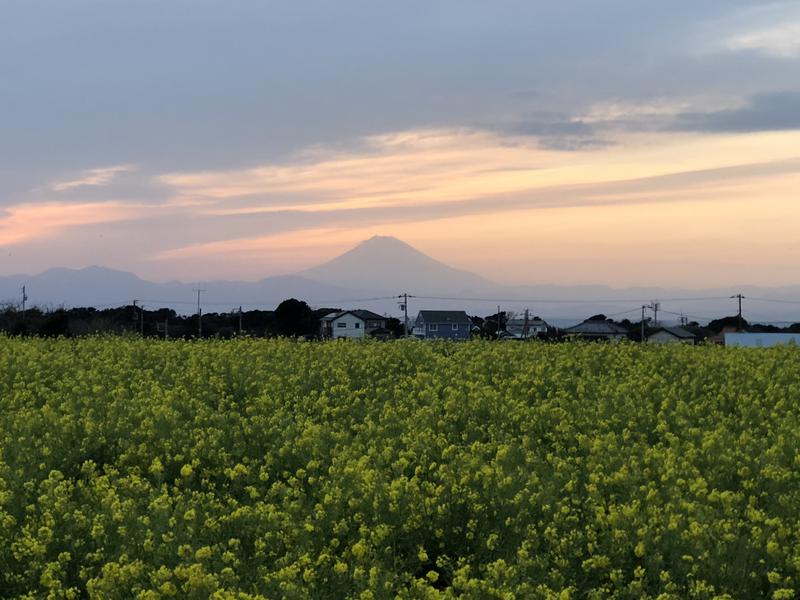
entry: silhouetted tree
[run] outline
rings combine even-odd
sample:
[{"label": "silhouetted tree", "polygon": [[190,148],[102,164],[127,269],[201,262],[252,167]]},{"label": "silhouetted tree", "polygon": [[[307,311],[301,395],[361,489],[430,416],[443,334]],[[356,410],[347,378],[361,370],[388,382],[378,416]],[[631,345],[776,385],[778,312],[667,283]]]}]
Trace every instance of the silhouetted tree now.
[{"label": "silhouetted tree", "polygon": [[[739,323],[738,316],[730,316],[713,320],[705,327],[708,329],[716,333],[720,332],[725,328],[737,328]],[[742,319],[741,324],[742,324],[742,328],[746,330],[749,326],[749,323],[744,319]]]},{"label": "silhouetted tree", "polygon": [[62,309],[57,310],[48,314],[41,324],[38,333],[43,336],[69,336],[69,318],[66,310]]},{"label": "silhouetted tree", "polygon": [[486,316],[482,321],[482,326],[481,335],[485,337],[494,338],[498,337],[499,334],[506,329],[507,320],[507,315],[505,311],[501,311],[501,312]]},{"label": "silhouetted tree", "polygon": [[[399,338],[404,337],[405,333],[403,321],[397,318],[393,317],[388,317],[386,323],[386,327],[391,333],[393,338]],[[410,322],[409,327],[410,329],[412,325]]]},{"label": "silhouetted tree", "polygon": [[319,329],[319,322],[306,302],[291,298],[280,303],[275,311],[275,324],[276,334],[288,336],[293,336],[316,335]]}]

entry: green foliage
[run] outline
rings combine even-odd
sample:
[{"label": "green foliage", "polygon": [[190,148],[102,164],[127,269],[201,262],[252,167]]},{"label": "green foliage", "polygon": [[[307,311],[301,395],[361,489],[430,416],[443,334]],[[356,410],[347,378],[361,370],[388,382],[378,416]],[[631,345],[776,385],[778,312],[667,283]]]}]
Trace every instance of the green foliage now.
[{"label": "green foliage", "polygon": [[132,338],[18,339],[0,337],[0,596],[31,598],[537,598],[792,598],[800,588],[800,350],[789,347],[757,350],[678,346],[468,343],[303,343],[286,340],[162,342]]}]

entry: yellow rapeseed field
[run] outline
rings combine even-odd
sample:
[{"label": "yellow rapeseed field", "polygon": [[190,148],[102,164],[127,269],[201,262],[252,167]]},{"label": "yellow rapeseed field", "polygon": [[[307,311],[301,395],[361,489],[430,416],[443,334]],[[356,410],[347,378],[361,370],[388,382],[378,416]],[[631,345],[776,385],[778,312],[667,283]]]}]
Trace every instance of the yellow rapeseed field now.
[{"label": "yellow rapeseed field", "polygon": [[792,598],[800,594],[800,348],[752,349],[709,347],[470,342],[300,343],[288,340],[165,342],[134,338],[24,339],[0,337],[0,598],[290,598]]}]

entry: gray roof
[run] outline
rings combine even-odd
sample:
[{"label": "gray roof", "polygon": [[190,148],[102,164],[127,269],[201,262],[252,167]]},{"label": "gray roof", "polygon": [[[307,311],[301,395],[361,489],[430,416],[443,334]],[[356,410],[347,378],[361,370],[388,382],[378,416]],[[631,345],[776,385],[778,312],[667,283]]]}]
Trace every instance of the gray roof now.
[{"label": "gray roof", "polygon": [[628,331],[622,327],[610,322],[602,320],[587,320],[579,324],[565,329],[563,332],[590,335],[627,335]]},{"label": "gray roof", "polygon": [[370,311],[358,309],[360,310],[348,310],[333,312],[321,318],[322,321],[331,321],[347,314],[351,314],[362,320],[386,320],[386,317],[380,315]]},{"label": "gray roof", "polygon": [[347,311],[363,320],[386,320],[386,317],[370,311],[368,310],[358,309],[360,310],[355,310]]},{"label": "gray roof", "polygon": [[656,333],[659,331],[664,331],[671,334],[676,337],[686,339],[694,339],[696,336],[692,333],[681,327],[677,326],[671,327],[661,327]]},{"label": "gray roof", "polygon": [[[506,321],[507,327],[524,327],[525,323],[524,318],[514,318]],[[547,326],[548,324],[542,319],[538,317],[528,318],[528,326]]]},{"label": "gray roof", "polygon": [[471,320],[465,311],[450,311],[428,310],[420,310],[416,321],[421,321],[427,323],[443,323],[472,324]]}]

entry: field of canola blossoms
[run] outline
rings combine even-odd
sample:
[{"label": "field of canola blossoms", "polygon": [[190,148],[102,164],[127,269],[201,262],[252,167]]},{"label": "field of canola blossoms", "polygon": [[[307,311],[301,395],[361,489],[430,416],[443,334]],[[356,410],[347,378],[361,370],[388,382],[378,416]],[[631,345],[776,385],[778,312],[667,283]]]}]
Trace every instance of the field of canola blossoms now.
[{"label": "field of canola blossoms", "polygon": [[0,597],[49,598],[647,598],[793,598],[800,592],[800,348],[744,349],[529,343],[301,343],[285,340],[165,342],[136,339],[25,340],[0,337]]}]

